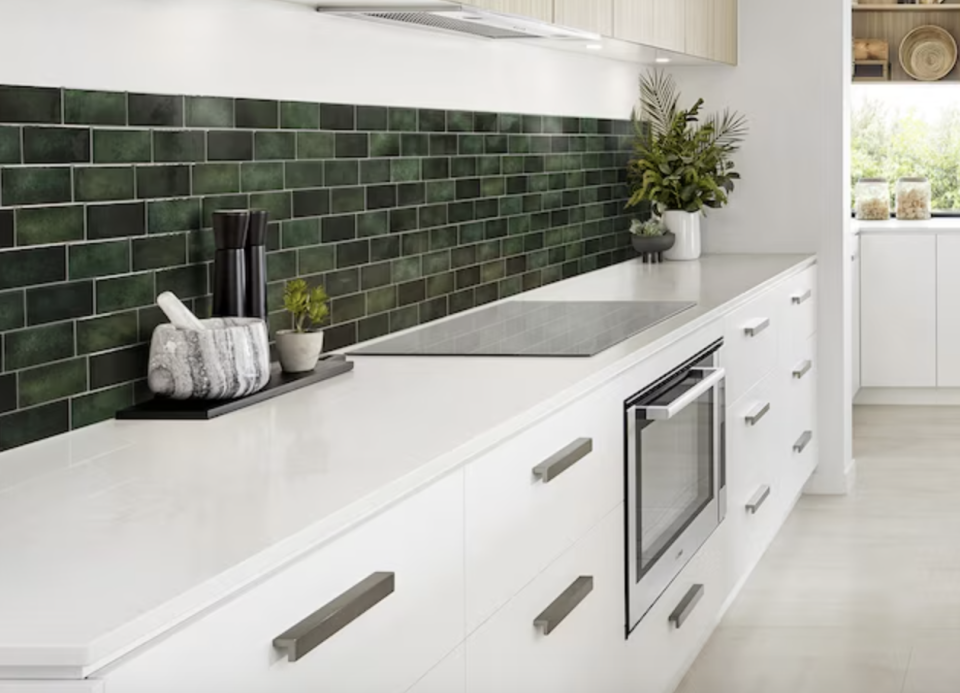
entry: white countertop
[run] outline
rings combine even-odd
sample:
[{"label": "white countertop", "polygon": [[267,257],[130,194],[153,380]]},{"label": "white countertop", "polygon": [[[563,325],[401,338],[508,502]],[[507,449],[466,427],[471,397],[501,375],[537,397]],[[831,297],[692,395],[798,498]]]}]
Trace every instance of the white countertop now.
[{"label": "white countertop", "polygon": [[860,234],[903,234],[910,233],[935,234],[960,232],[960,217],[936,217],[929,220],[915,221],[906,221],[895,219],[880,221],[867,221],[853,220],[851,227],[852,232]]},{"label": "white countertop", "polygon": [[59,668],[57,675],[81,677],[148,641],[427,484],[641,360],[728,312],[768,286],[815,263],[814,258],[800,255],[730,255],[652,266],[632,261],[523,294],[520,300],[692,300],[700,305],[592,358],[431,358],[359,357],[352,373],[209,422],[108,422],[0,454],[0,671],[26,667]]}]

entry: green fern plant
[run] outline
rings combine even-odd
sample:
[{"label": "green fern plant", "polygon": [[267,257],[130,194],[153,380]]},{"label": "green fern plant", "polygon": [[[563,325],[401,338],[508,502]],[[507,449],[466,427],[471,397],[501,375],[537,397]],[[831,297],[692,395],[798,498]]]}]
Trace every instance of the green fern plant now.
[{"label": "green fern plant", "polygon": [[678,107],[680,98],[674,78],[660,70],[642,74],[640,81],[640,103],[633,113],[635,157],[629,163],[628,177],[631,195],[626,207],[633,207],[645,202],[650,203],[655,213],[661,215],[667,211],[703,212],[707,208],[719,208],[726,204],[740,176],[735,170],[732,155],[738,151],[748,131],[746,118],[740,113],[728,111],[702,116],[703,99],[698,99],[692,107],[685,109]]},{"label": "green fern plant", "polygon": [[317,326],[321,325],[327,318],[329,314],[328,302],[329,298],[323,287],[319,285],[311,289],[304,279],[296,279],[288,282],[285,287],[283,299],[285,310],[293,315],[295,332],[302,334]]}]

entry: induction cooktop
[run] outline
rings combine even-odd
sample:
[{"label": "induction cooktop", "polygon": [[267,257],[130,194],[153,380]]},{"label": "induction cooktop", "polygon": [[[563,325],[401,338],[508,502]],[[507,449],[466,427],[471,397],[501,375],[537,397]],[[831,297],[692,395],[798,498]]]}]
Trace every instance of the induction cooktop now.
[{"label": "induction cooktop", "polygon": [[536,301],[512,301],[421,328],[350,352],[355,355],[412,356],[416,355],[449,356],[589,357],[601,352],[695,306],[693,302],[640,301],[568,302]]}]

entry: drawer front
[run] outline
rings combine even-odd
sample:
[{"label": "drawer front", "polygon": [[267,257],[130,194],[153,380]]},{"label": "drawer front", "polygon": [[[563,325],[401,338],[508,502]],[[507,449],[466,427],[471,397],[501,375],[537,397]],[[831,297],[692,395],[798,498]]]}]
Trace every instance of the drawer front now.
[{"label": "drawer front", "polygon": [[466,467],[466,577],[468,633],[473,631],[623,500],[623,399],[603,389],[553,416]]},{"label": "drawer front", "polygon": [[412,687],[406,693],[465,693],[466,688],[465,654],[465,646],[461,645],[451,654]]},{"label": "drawer front", "polygon": [[797,496],[816,467],[818,456],[818,442],[816,420],[816,396],[817,388],[816,339],[815,335],[802,343],[792,366],[782,369],[781,381],[783,390],[783,399],[788,412],[784,419],[783,434],[780,444],[788,458],[785,467],[784,485],[786,494],[792,497]]},{"label": "drawer front", "polygon": [[776,292],[768,292],[736,311],[725,319],[725,331],[723,355],[722,359],[727,371],[727,403],[736,402],[774,368],[777,360],[780,317],[776,306],[778,297]]},{"label": "drawer front", "polygon": [[742,507],[761,485],[775,486],[779,472],[774,455],[784,413],[782,400],[778,395],[776,374],[772,372],[737,402],[727,407],[726,433],[727,443],[726,458],[728,489],[728,508],[738,505]]},{"label": "drawer front", "polygon": [[817,298],[816,267],[812,267],[800,274],[785,281],[778,290],[778,307],[781,311],[782,329],[780,334],[781,350],[784,355],[792,355],[803,349],[807,341],[816,331]]},{"label": "drawer front", "polygon": [[[734,575],[730,552],[730,523],[724,521],[646,615],[628,641],[627,681],[643,683],[633,689],[647,693],[672,693],[693,662],[720,619],[720,612],[732,588]],[[671,617],[675,614],[684,612],[683,607],[690,603],[679,629]],[[700,594],[699,600],[690,600],[687,596]],[[598,692],[607,689],[589,688]]]},{"label": "drawer front", "polygon": [[[459,471],[301,560],[162,641],[130,656],[104,674],[110,693],[209,693],[214,690],[235,693],[302,693],[313,690],[335,690],[339,693],[406,692],[463,640],[463,475]],[[273,640],[346,593],[349,599],[340,605],[341,628],[295,662],[274,646]],[[350,590],[377,571],[393,573],[393,593],[350,595]]]},{"label": "drawer front", "polygon": [[467,693],[529,693],[533,691],[550,691],[554,693],[617,692],[626,690],[624,675],[626,644],[624,633],[623,509],[620,505],[578,543],[551,565],[467,640]]}]

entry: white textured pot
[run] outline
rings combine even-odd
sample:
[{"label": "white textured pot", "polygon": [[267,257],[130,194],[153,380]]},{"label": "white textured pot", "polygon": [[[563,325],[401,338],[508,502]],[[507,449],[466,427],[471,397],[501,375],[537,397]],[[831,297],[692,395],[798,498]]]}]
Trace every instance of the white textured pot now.
[{"label": "white textured pot", "polygon": [[323,348],[323,331],[299,333],[289,330],[277,331],[276,338],[277,350],[282,370],[288,373],[301,373],[311,371],[316,367]]},{"label": "white textured pot", "polygon": [[676,241],[671,249],[664,252],[664,257],[668,260],[676,261],[697,260],[701,255],[701,236],[700,227],[701,215],[697,212],[692,213],[683,211],[671,210],[663,213],[662,218],[665,225],[676,237]]}]

